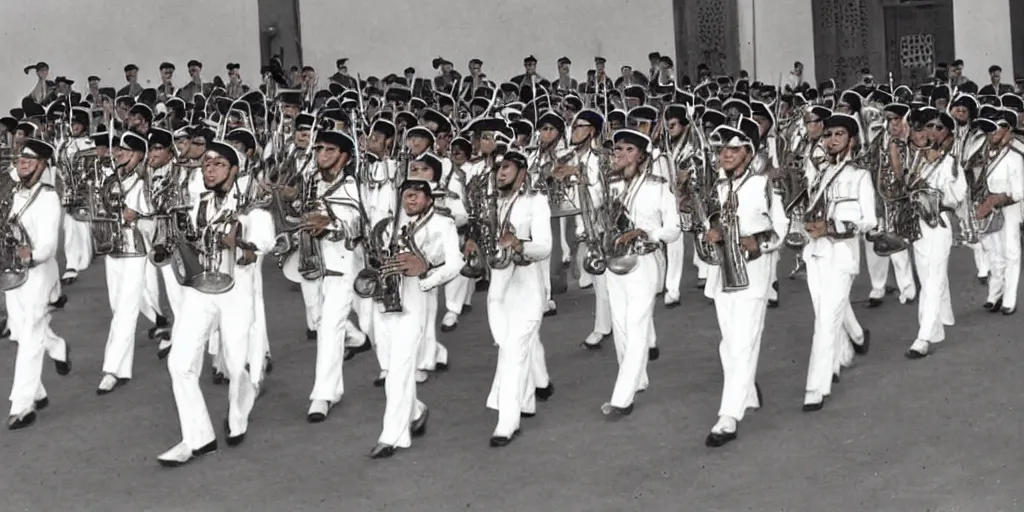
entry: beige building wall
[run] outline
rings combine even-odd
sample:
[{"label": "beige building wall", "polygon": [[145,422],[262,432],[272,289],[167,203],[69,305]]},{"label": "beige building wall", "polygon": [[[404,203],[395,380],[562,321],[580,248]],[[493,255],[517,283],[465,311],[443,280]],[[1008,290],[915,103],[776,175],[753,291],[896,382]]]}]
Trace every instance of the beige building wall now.
[{"label": "beige building wall", "polygon": [[736,0],[739,23],[739,49],[741,69],[747,70],[753,79],[777,86],[781,75],[783,84],[787,83],[795,60],[804,63],[804,80],[813,84],[815,75],[813,18],[811,0]]},{"label": "beige building wall", "polygon": [[408,66],[415,67],[419,76],[436,76],[430,61],[439,55],[453,62],[457,71],[465,75],[470,58],[479,58],[484,61],[483,70],[491,79],[500,82],[522,72],[524,58],[532,54],[538,59],[538,74],[552,80],[557,74],[556,60],[564,55],[573,61],[573,77],[584,80],[587,69],[593,68],[593,56],[606,57],[608,74],[617,78],[620,65],[627,63],[646,72],[648,52],[655,51],[674,56],[672,0],[516,0],[503,2],[474,0],[434,0],[427,2],[410,2],[406,0],[300,0],[300,18],[304,63],[317,69],[322,85],[335,70],[335,60],[341,57],[349,57],[349,73],[382,77],[390,73],[400,74]]},{"label": "beige building wall", "polygon": [[1012,84],[1014,75],[1010,9],[1009,2],[1018,0],[953,0],[956,57],[965,61],[964,75],[981,85],[989,82],[987,68],[993,64],[1001,66],[1003,70],[1002,83]]},{"label": "beige building wall", "polygon": [[160,84],[159,63],[166,61],[176,64],[175,83],[183,85],[188,79],[186,63],[194,58],[204,63],[204,80],[211,81],[216,74],[226,79],[226,63],[240,63],[243,79],[252,86],[259,82],[260,48],[257,3],[251,0],[176,0],[172,2],[157,0],[93,0],[87,1],[51,0],[0,0],[0,28],[4,49],[0,54],[0,115],[6,115],[8,109],[18,105],[36,84],[35,74],[27,76],[20,71],[27,65],[43,60],[51,66],[50,79],[65,75],[75,81],[74,89],[80,92],[88,90],[87,77],[95,74],[102,79],[101,85],[120,88],[125,85],[123,67],[130,62],[139,66],[139,83],[146,87]]}]

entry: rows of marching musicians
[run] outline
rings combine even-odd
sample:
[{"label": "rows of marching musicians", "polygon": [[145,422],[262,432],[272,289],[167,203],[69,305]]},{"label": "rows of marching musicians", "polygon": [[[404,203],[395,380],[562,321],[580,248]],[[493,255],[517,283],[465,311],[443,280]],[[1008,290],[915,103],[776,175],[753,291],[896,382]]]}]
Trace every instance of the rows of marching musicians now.
[{"label": "rows of marching musicians", "polygon": [[[905,355],[913,360],[931,355],[953,321],[948,276],[950,250],[970,246],[989,294],[983,308],[1009,316],[1017,310],[1024,161],[1015,135],[1024,103],[1016,94],[966,94],[946,83],[907,86],[864,84],[842,91],[832,81],[794,89],[707,75],[693,87],[677,87],[666,73],[612,83],[601,58],[587,81],[566,80],[570,59],[559,60],[559,79],[551,83],[536,74],[537,60],[529,56],[523,74],[499,85],[480,77],[480,60],[470,62],[472,81],[399,78],[370,83],[345,75],[322,90],[284,89],[279,64],[265,67],[263,87],[235,97],[216,87],[183,99],[149,89],[93,103],[70,89],[29,97],[4,120],[3,155],[12,162],[0,192],[2,281],[8,316],[4,335],[18,343],[8,428],[28,428],[49,403],[41,378],[45,355],[61,376],[72,370],[71,345],[50,327],[50,314],[67,300],[63,293],[98,255],[103,258],[111,317],[96,393],[113,394],[131,382],[140,313],[168,366],[182,439],[157,459],[164,466],[178,466],[218,449],[218,431],[208,411],[199,380],[206,352],[213,357],[214,382],[227,385],[229,408],[220,427],[228,446],[240,445],[272,364],[263,295],[263,260],[271,257],[302,290],[307,336],[317,347],[307,420],[324,423],[345,396],[344,362],[360,352],[374,349],[386,398],[381,433],[369,456],[388,458],[426,432],[430,409],[417,395],[417,385],[448,366],[444,336],[453,336],[477,289],[486,289],[486,313],[498,360],[486,405],[497,412],[490,446],[507,446],[555,390],[546,363],[540,323],[556,314],[550,275],[564,263],[577,268],[580,287],[594,289],[595,324],[581,346],[598,351],[611,336],[619,369],[602,412],[611,418],[629,415],[649,384],[647,363],[658,358],[653,315],[659,293],[669,308],[679,306],[685,232],[704,295],[713,301],[721,334],[722,392],[720,410],[705,443],[713,448],[734,440],[746,412],[762,404],[756,373],[767,309],[779,306],[779,274],[789,272],[781,248],[797,251],[795,274],[805,274],[815,317],[802,410],[820,411],[854,356],[868,354],[871,336],[851,307],[850,291],[864,252],[872,280],[870,306],[881,305],[891,262],[902,303],[917,302],[919,328]],[[61,231],[66,270],[60,274],[56,257]],[[563,261],[551,262],[553,245],[560,244]]]}]

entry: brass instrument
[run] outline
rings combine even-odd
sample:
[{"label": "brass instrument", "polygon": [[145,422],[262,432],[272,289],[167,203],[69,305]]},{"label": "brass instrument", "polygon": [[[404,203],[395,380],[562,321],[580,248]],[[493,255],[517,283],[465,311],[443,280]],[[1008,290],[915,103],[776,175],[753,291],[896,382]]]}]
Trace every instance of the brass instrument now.
[{"label": "brass instrument", "polygon": [[[110,234],[109,251],[105,254],[115,258],[144,257],[148,254],[142,234],[134,222],[129,222],[124,219],[124,211],[126,207],[126,197],[127,191],[120,175],[123,165],[113,166],[114,170],[112,175],[107,178],[99,189],[91,192],[89,196],[98,198],[99,203],[91,207],[93,215],[89,220],[95,224],[108,223],[109,227],[99,232]],[[104,243],[102,250],[106,250],[108,244]],[[97,246],[97,252],[101,249]]]},{"label": "brass instrument", "polygon": [[576,148],[565,148],[563,155],[553,156],[541,165],[542,154],[538,156],[536,164],[530,169],[529,174],[533,179],[532,188],[537,192],[546,194],[550,205],[552,218],[570,217],[580,214],[580,209],[577,187],[581,181],[585,180],[584,170],[581,163],[577,163],[577,172],[563,179],[559,179],[554,176],[554,171],[562,166],[567,165],[577,157]]},{"label": "brass instrument", "polygon": [[487,273],[487,263],[484,255],[488,253],[485,249],[485,245],[496,236],[493,232],[487,213],[489,205],[489,187],[491,175],[495,173],[493,162],[488,158],[483,170],[471,178],[465,188],[465,202],[468,219],[468,232],[466,236],[467,240],[473,240],[478,246],[480,250],[466,255],[466,262],[459,274],[471,279],[480,279]]},{"label": "brass instrument", "polygon": [[602,275],[607,269],[607,261],[604,251],[604,242],[603,237],[609,224],[605,215],[607,211],[603,208],[596,208],[588,186],[583,186],[579,193],[581,208],[581,217],[583,229],[583,235],[577,238],[577,243],[586,243],[587,249],[582,262],[582,269],[592,275]]},{"label": "brass instrument", "polygon": [[802,227],[810,201],[810,192],[808,180],[803,167],[804,163],[808,162],[812,167],[815,178],[820,180],[822,176],[821,166],[827,161],[827,156],[822,149],[820,142],[816,142],[809,150],[805,160],[801,159],[791,163],[791,165],[800,167],[790,167],[784,170],[789,173],[792,184],[789,195],[784,202],[785,210],[790,221],[789,229],[784,239],[784,244],[791,249],[798,250],[806,246],[810,241],[808,234]]},{"label": "brass instrument", "polygon": [[19,254],[22,247],[32,247],[32,242],[20,219],[22,214],[38,195],[42,187],[37,182],[31,196],[18,212],[13,212],[14,198],[15,194],[23,188],[21,182],[6,177],[0,183],[0,219],[5,220],[0,227],[0,291],[6,292],[22,286],[28,279],[29,266],[21,258]]},{"label": "brass instrument", "polygon": [[79,221],[88,221],[88,212],[86,196],[87,192],[86,184],[88,179],[87,170],[91,168],[96,158],[96,151],[94,147],[79,148],[76,144],[78,139],[67,138],[55,153],[56,164],[55,169],[61,179],[60,197],[62,207],[74,218]]},{"label": "brass instrument", "polygon": [[721,243],[714,244],[722,274],[723,292],[729,292],[743,290],[749,287],[749,277],[746,265],[749,256],[745,252],[740,243],[739,223],[737,214],[738,200],[735,188],[732,179],[728,179],[728,190],[726,199],[721,209],[719,217],[719,227],[722,237]]},{"label": "brass instrument", "polygon": [[[628,186],[620,174],[614,174],[609,177],[609,192],[614,191],[610,200],[605,203],[608,207],[608,228],[605,233],[603,250],[606,258],[607,269],[616,275],[625,275],[631,273],[636,267],[640,256],[652,253],[658,249],[659,245],[655,242],[640,238],[626,244],[617,243],[621,236],[637,228],[629,215],[628,206],[622,197],[628,193]],[[634,177],[635,180],[646,180],[649,169],[644,171],[638,176]],[[622,190],[616,188],[621,184]]]},{"label": "brass instrument", "polygon": [[148,255],[149,259],[155,266],[162,267],[171,262],[169,257],[174,248],[185,241],[186,237],[191,234],[194,240],[194,228],[188,214],[192,207],[185,177],[187,169],[175,162],[160,187],[154,189],[151,174],[147,172],[145,184],[150,193],[150,200],[153,207],[154,237],[151,250]]},{"label": "brass instrument", "polygon": [[[677,178],[673,191],[678,200],[682,199],[683,206],[680,211],[680,226],[682,231],[692,233],[695,253],[700,260],[712,266],[719,263],[718,254],[706,239],[707,233],[711,230],[712,221],[717,215],[719,209],[718,194],[715,184],[717,177],[712,155],[712,148],[699,124],[691,122],[690,132],[698,149],[682,162],[676,162],[676,169],[684,176],[689,176],[684,180]],[[688,113],[692,116],[689,108]]]},{"label": "brass instrument", "polygon": [[858,198],[829,198],[828,189],[832,183],[841,173],[844,167],[849,165],[851,160],[849,156],[842,161],[832,164],[840,167],[828,182],[824,182],[824,173],[820,171],[817,175],[816,183],[801,194],[809,196],[811,190],[816,191],[816,196],[807,200],[807,204],[803,219],[804,225],[812,223],[825,222],[825,236],[834,240],[841,240],[853,238],[857,235],[854,227],[847,221],[843,221],[845,229],[841,232],[837,229],[834,219],[830,219],[828,213],[835,210],[836,206],[844,202],[856,202]]},{"label": "brass instrument", "polygon": [[994,208],[982,219],[978,220],[975,215],[980,206],[990,194],[987,179],[988,175],[1008,153],[1013,148],[1007,147],[998,150],[994,157],[987,141],[981,151],[980,156],[982,160],[979,169],[983,169],[985,173],[980,176],[975,175],[974,182],[968,184],[968,197],[971,208],[964,217],[972,226],[972,231],[965,230],[965,243],[977,243],[981,235],[991,234],[1002,230],[1005,220],[1002,209]]},{"label": "brass instrument", "polygon": [[[383,305],[386,313],[403,311],[400,292],[402,279],[402,272],[398,260],[399,254],[410,253],[429,265],[428,260],[415,242],[415,236],[430,220],[435,213],[432,208],[431,211],[401,228],[396,236],[392,236],[387,251],[376,254],[372,262],[358,273],[354,285],[356,294],[363,298],[370,298]],[[392,218],[385,218],[378,222],[371,232],[371,239],[377,241],[377,247],[383,247],[387,229],[392,223]],[[395,212],[396,218],[401,213]]]},{"label": "brass instrument", "polygon": [[920,153],[909,147],[907,142],[899,139],[891,139],[887,133],[880,137],[883,141],[878,151],[876,171],[874,177],[877,198],[877,211],[878,224],[876,228],[865,234],[865,239],[873,244],[873,250],[877,255],[885,257],[907,249],[921,236],[920,228],[913,214],[913,205],[907,188],[905,179],[898,176],[894,168],[891,152],[894,148],[898,153],[901,161],[899,165],[909,162],[913,170],[924,160],[919,157]]}]

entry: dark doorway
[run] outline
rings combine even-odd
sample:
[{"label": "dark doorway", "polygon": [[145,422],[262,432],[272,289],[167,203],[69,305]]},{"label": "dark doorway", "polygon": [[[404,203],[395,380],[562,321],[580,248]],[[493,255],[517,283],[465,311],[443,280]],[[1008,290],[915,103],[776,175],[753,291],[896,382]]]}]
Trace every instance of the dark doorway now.
[{"label": "dark doorway", "polygon": [[299,0],[258,0],[259,16],[261,39],[261,61],[266,64],[272,56],[277,55],[281,57],[285,67],[302,66],[301,43],[301,34],[299,28]]},{"label": "dark doorway", "polygon": [[[901,84],[916,84],[922,82],[932,75],[936,64],[941,63],[951,64],[955,57],[954,24],[952,2],[948,0],[937,0],[929,4],[901,4],[895,3],[884,7],[887,67],[893,74],[894,82]],[[876,80],[881,81],[889,78],[876,76]]]}]

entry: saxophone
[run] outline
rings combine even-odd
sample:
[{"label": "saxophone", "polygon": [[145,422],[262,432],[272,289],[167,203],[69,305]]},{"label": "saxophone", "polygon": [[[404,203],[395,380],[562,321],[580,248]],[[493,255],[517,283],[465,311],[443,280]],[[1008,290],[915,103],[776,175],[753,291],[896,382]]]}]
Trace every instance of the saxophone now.
[{"label": "saxophone", "polygon": [[719,215],[719,222],[722,233],[722,241],[715,246],[723,281],[723,291],[728,292],[743,290],[749,287],[749,277],[746,265],[748,257],[743,249],[741,244],[737,211],[738,200],[732,179],[728,179],[728,190],[726,199]]},{"label": "saxophone", "polygon": [[[618,275],[625,275],[631,273],[636,267],[640,256],[648,254],[658,249],[659,245],[655,242],[639,238],[627,244],[617,243],[621,236],[637,228],[629,215],[629,205],[623,200],[623,196],[628,193],[628,187],[621,174],[614,174],[609,177],[610,185],[622,184],[623,190],[619,191],[612,186],[608,187],[609,192],[614,191],[610,200],[606,200],[607,210],[608,227],[605,231],[603,251],[606,257],[607,269]],[[649,170],[645,170],[633,179],[642,181],[647,179]],[[637,182],[637,187],[643,184]]]},{"label": "saxophone", "polygon": [[499,191],[496,184],[497,174],[491,172],[488,182],[488,189],[486,217],[489,231],[492,235],[487,241],[486,263],[489,268],[498,270],[507,268],[510,264],[523,265],[528,264],[521,254],[517,253],[510,248],[499,248],[499,240],[506,233],[515,234],[515,229],[510,220],[511,214],[518,199],[527,192],[528,182],[524,182],[522,186],[511,198],[504,216],[499,219],[500,209],[498,203]]},{"label": "saxophone", "polygon": [[993,162],[993,155],[987,141],[981,153],[982,163],[979,168],[984,170],[984,175],[975,177],[973,184],[969,184],[969,195],[971,210],[965,217],[976,223],[974,230],[978,239],[981,235],[991,234],[999,231],[1003,228],[1005,221],[1003,210],[994,208],[984,219],[976,220],[976,213],[981,204],[990,194],[987,180],[987,176],[991,171],[1012,149],[1008,146],[1001,149],[996,153]]},{"label": "saxophone", "polygon": [[6,177],[0,185],[0,219],[4,220],[0,230],[0,291],[6,292],[22,286],[28,279],[28,264],[21,259],[19,252],[22,247],[33,247],[28,234],[20,220],[20,215],[34,200],[41,189],[41,185],[37,183],[31,197],[22,207],[20,212],[13,212],[14,195],[23,188],[21,182]]},{"label": "saxophone", "polygon": [[472,177],[466,185],[465,191],[466,197],[465,201],[468,219],[468,224],[466,239],[474,241],[481,249],[467,255],[465,264],[459,274],[471,279],[481,278],[488,272],[482,244],[495,237],[494,236],[487,221],[488,195],[488,187],[490,175],[494,173],[493,166],[489,157],[483,171]]},{"label": "saxophone", "polygon": [[355,293],[363,298],[369,298],[383,305],[386,313],[403,312],[401,293],[402,272],[398,260],[399,254],[410,253],[429,265],[429,261],[415,242],[415,236],[430,220],[436,211],[432,210],[402,227],[396,235],[391,237],[391,241],[387,245],[383,242],[388,228],[392,223],[392,218],[385,218],[378,222],[371,231],[370,239],[375,247],[388,249],[384,250],[378,249],[370,258],[370,263],[357,274],[354,285]]},{"label": "saxophone", "polygon": [[[877,170],[873,176],[878,199],[877,206],[878,224],[876,228],[865,234],[865,239],[873,244],[873,252],[883,257],[891,255],[907,249],[920,237],[920,228],[912,214],[904,181],[896,172],[894,166],[908,162],[908,158],[918,154],[911,154],[907,141],[900,139],[892,139],[887,132],[882,138],[886,140],[878,157]],[[900,161],[894,162],[891,151],[896,151]],[[910,163],[916,166],[916,161]]]}]

